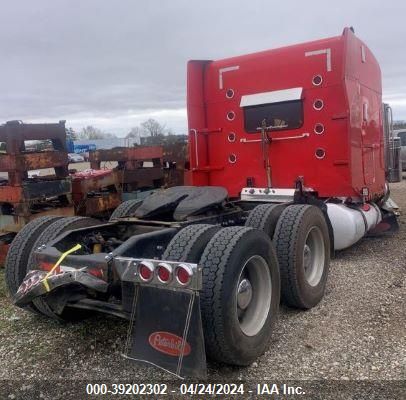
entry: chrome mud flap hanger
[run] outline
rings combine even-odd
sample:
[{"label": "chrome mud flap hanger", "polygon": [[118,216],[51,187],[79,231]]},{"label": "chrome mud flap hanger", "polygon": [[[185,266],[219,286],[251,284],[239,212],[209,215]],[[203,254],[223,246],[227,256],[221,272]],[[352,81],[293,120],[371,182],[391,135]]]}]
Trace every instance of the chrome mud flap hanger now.
[{"label": "chrome mud flap hanger", "polygon": [[[132,310],[125,351],[125,356],[132,360],[153,365],[181,378],[190,377],[203,378],[207,376],[206,358],[200,308],[199,293],[201,286],[201,269],[195,264],[153,260],[145,260],[121,257],[115,257],[114,266],[122,281],[133,283],[134,294]],[[190,280],[185,284],[179,281],[177,275],[180,267],[190,272]],[[164,282],[159,278],[158,271],[162,265],[171,273],[170,280]],[[145,265],[152,270],[151,278],[146,281],[140,273],[140,268]]]}]

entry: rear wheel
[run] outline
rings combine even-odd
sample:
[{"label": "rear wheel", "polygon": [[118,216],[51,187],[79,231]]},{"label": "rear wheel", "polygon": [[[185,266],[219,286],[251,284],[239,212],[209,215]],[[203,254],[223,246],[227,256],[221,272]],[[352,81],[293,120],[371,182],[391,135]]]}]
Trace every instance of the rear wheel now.
[{"label": "rear wheel", "polygon": [[245,227],[246,226],[261,230],[265,232],[272,240],[278,219],[286,206],[285,204],[262,204],[255,207],[250,213],[245,223]]},{"label": "rear wheel", "polygon": [[[5,278],[6,284],[11,295],[14,296],[28,271],[28,262],[30,254],[33,250],[33,246],[39,235],[50,225],[61,218],[57,216],[46,216],[37,218],[26,225],[19,231],[10,245],[5,262]],[[36,308],[32,303],[24,308],[32,312],[37,312]]]},{"label": "rear wheel", "polygon": [[282,212],[275,230],[274,238],[281,274],[282,300],[289,306],[298,308],[307,309],[311,308],[318,304],[324,295],[328,274],[330,255],[330,243],[328,227],[324,215],[321,210],[314,206],[306,205],[291,205]]},{"label": "rear wheel", "polygon": [[110,217],[110,221],[116,219],[125,217],[129,217],[133,215],[142,202],[142,200],[129,200],[120,204],[113,212]]},{"label": "rear wheel", "polygon": [[169,243],[162,257],[164,260],[173,261],[182,261],[194,263],[198,262],[207,244],[217,231],[218,232],[222,227],[218,225],[200,224],[186,226],[176,234]]},{"label": "rear wheel", "polygon": [[280,281],[278,263],[272,243],[266,234],[258,230],[246,227],[227,227],[217,232],[206,246],[199,263],[203,269],[203,287],[201,293],[201,304],[203,328],[207,353],[210,358],[217,361],[242,366],[249,365],[267,349],[277,314],[280,298]]},{"label": "rear wheel", "polygon": [[[37,239],[33,247],[34,250],[42,244],[46,244],[61,234],[69,230],[83,228],[99,224],[97,220],[85,217],[69,217],[60,219],[54,222],[45,229]],[[89,314],[88,311],[65,308],[62,314],[57,314],[47,302],[46,298],[39,297],[33,300],[33,303],[40,313],[54,319],[62,321],[69,321],[81,319]],[[28,261],[28,270],[35,269],[35,264],[34,251],[30,255]]]}]

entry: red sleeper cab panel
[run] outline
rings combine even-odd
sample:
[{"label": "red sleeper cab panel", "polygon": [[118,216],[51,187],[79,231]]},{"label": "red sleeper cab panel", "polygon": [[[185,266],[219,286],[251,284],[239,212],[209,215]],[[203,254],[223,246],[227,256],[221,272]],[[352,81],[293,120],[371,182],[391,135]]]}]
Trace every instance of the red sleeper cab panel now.
[{"label": "red sleeper cab panel", "polygon": [[[359,197],[363,188],[368,188],[371,199],[380,195],[384,192],[385,178],[383,155],[383,137],[381,103],[381,73],[378,63],[366,45],[355,36],[351,30],[346,28],[341,36],[261,52],[217,61],[192,61],[188,63],[187,95],[190,169],[186,174],[187,184],[222,186],[227,188],[231,197],[238,197],[248,180],[258,187],[265,187],[267,182],[260,142],[261,133],[247,133],[245,110],[240,104],[248,101],[246,96],[253,95],[255,99],[266,99],[269,91],[275,102],[275,92],[287,93],[286,89],[301,88],[302,118],[294,124],[289,122],[288,129],[272,130],[271,137],[278,140],[272,141],[269,150],[272,184],[276,188],[293,188],[295,180],[300,176],[304,177],[305,186],[314,189],[320,197],[342,196],[347,197]],[[279,139],[297,137],[289,140]]]}]

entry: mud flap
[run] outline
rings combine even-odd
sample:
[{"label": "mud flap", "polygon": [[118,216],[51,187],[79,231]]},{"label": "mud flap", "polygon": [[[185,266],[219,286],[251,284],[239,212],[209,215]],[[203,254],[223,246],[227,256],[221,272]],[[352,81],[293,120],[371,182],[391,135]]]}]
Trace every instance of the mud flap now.
[{"label": "mud flap", "polygon": [[203,332],[200,309],[199,292],[191,290],[171,290],[135,284],[135,294],[125,354],[130,359],[151,364],[182,378],[187,377],[205,378],[207,374]]}]

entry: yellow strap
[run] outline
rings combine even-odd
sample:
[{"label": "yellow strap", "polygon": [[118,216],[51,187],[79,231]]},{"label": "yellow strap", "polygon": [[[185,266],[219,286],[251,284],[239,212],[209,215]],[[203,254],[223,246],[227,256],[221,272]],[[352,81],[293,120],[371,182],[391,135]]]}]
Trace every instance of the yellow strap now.
[{"label": "yellow strap", "polygon": [[68,255],[80,249],[81,249],[82,246],[80,244],[76,244],[76,245],[67,251],[63,253],[52,268],[46,275],[43,280],[43,283],[45,287],[47,292],[51,291],[50,290],[49,283],[48,285],[47,279],[62,262]]}]

